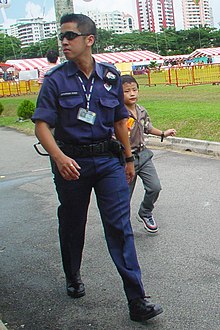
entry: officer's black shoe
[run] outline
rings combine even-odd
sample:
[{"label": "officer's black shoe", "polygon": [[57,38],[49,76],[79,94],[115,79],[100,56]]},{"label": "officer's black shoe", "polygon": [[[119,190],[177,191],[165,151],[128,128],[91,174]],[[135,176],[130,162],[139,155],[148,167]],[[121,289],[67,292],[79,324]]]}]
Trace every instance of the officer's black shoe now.
[{"label": "officer's black shoe", "polygon": [[85,295],[85,289],[84,284],[81,279],[80,272],[79,270],[72,278],[71,280],[67,279],[66,278],[66,283],[67,295],[68,295],[73,298],[79,298]]},{"label": "officer's black shoe", "polygon": [[136,321],[145,321],[154,317],[163,312],[163,311],[162,307],[158,304],[151,303],[144,298],[137,298],[132,300],[131,300],[128,305],[129,306],[130,316],[131,320]]}]

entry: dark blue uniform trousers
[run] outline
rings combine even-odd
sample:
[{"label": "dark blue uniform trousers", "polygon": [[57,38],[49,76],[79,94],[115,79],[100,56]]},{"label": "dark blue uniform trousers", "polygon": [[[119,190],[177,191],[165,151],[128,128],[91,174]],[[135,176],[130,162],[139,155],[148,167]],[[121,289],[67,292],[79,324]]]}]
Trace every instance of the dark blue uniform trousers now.
[{"label": "dark blue uniform trousers", "polygon": [[130,212],[129,189],[126,179],[124,167],[120,163],[118,158],[109,156],[101,156],[88,158],[74,158],[81,167],[80,174],[80,178],[75,181],[68,181],[63,178],[55,167],[55,183],[60,203],[58,209],[59,229],[59,233],[63,266],[66,277],[70,280],[76,272],[80,269],[85,236],[85,230],[87,218],[87,214],[92,188],[94,189],[104,229],[105,236],[110,254],[122,278],[126,295],[128,300],[145,296],[143,285],[141,279],[141,273],[136,254],[133,234],[130,221]]}]

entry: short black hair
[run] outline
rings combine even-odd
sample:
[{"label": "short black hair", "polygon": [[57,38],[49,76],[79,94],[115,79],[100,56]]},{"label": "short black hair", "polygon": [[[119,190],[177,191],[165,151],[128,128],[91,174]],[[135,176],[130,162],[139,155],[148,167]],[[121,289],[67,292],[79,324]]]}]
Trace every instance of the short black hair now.
[{"label": "short black hair", "polygon": [[97,32],[96,25],[94,21],[89,17],[83,14],[79,14],[72,13],[68,14],[65,14],[61,17],[60,21],[60,25],[64,24],[65,23],[73,22],[77,23],[77,26],[80,32],[84,34],[90,34],[96,36]]},{"label": "short black hair", "polygon": [[121,78],[122,85],[126,83],[134,83],[136,84],[138,89],[139,89],[139,85],[135,78],[131,75],[122,75]]},{"label": "short black hair", "polygon": [[52,63],[56,63],[58,59],[58,54],[57,52],[53,50],[49,50],[46,55],[46,57],[48,61],[48,62]]}]

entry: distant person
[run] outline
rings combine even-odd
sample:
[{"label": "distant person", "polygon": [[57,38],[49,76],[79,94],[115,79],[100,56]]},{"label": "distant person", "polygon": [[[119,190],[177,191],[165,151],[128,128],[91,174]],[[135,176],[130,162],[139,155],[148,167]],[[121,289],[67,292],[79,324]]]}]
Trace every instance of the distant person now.
[{"label": "distant person", "polygon": [[[141,278],[141,272],[136,254],[132,229],[130,221],[130,199],[128,182],[132,180],[135,174],[133,160],[128,135],[127,125],[128,112],[124,104],[122,87],[119,74],[114,66],[104,63],[97,63],[92,56],[92,49],[96,36],[96,25],[87,15],[70,13],[61,17],[61,32],[59,36],[67,61],[54,68],[46,75],[37,100],[37,106],[32,119],[35,123],[35,132],[40,142],[54,161],[54,180],[60,204],[58,208],[59,230],[60,244],[64,271],[66,278],[66,290],[68,295],[73,298],[79,298],[85,296],[85,287],[80,275],[88,211],[92,190],[94,190],[103,225],[109,252],[122,279],[127,300],[131,319],[135,321],[142,321],[154,317],[163,311],[160,305],[152,303],[147,300]],[[112,139],[114,133],[120,143]],[[113,295],[116,291],[112,282]],[[51,134],[51,128],[55,128],[54,134]],[[125,157],[126,165],[124,163],[121,155]],[[84,274],[91,278],[92,274]]]},{"label": "distant person", "polygon": [[42,85],[44,79],[45,73],[58,64],[58,54],[57,52],[53,50],[49,50],[46,55],[47,61],[48,61],[48,65],[40,69],[38,81],[39,84]]},{"label": "distant person", "polygon": [[211,56],[209,55],[207,59],[207,64],[212,64],[213,61]]},{"label": "distant person", "polygon": [[130,117],[127,124],[129,131],[131,148],[135,159],[134,163],[135,169],[135,176],[133,180],[130,184],[130,196],[132,197],[137,177],[138,175],[141,179],[145,190],[144,198],[140,206],[138,214],[138,220],[143,222],[145,229],[149,232],[154,233],[158,231],[158,227],[152,213],[154,208],[154,204],[158,198],[161,188],[160,182],[156,170],[152,161],[153,153],[150,149],[146,147],[145,140],[145,134],[152,134],[161,137],[161,143],[164,137],[172,136],[176,136],[176,130],[172,128],[164,131],[153,127],[149,116],[145,108],[136,103],[138,99],[139,85],[133,76],[127,75],[121,76],[124,95],[124,101],[129,113]]}]

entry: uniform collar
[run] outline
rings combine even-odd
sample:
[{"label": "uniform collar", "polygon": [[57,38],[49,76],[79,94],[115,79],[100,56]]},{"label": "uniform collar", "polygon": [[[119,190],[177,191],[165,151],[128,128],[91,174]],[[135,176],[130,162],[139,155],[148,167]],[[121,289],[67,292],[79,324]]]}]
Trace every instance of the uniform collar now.
[{"label": "uniform collar", "polygon": [[67,72],[68,76],[75,75],[78,70],[77,66],[76,65],[73,61],[67,61]]},{"label": "uniform collar", "polygon": [[146,111],[144,107],[139,105],[140,104],[136,104],[136,110],[138,110],[142,112],[145,112]]},{"label": "uniform collar", "polygon": [[[68,76],[74,75],[78,72],[78,68],[76,64],[72,61],[67,61],[67,72]],[[95,64],[94,68],[94,72],[96,72],[98,76],[99,76],[102,80],[104,76],[103,67],[98,63],[94,60],[94,64]]]},{"label": "uniform collar", "polygon": [[102,67],[99,63],[95,62],[95,70],[98,76],[102,79],[103,79],[104,75],[103,65]]}]

